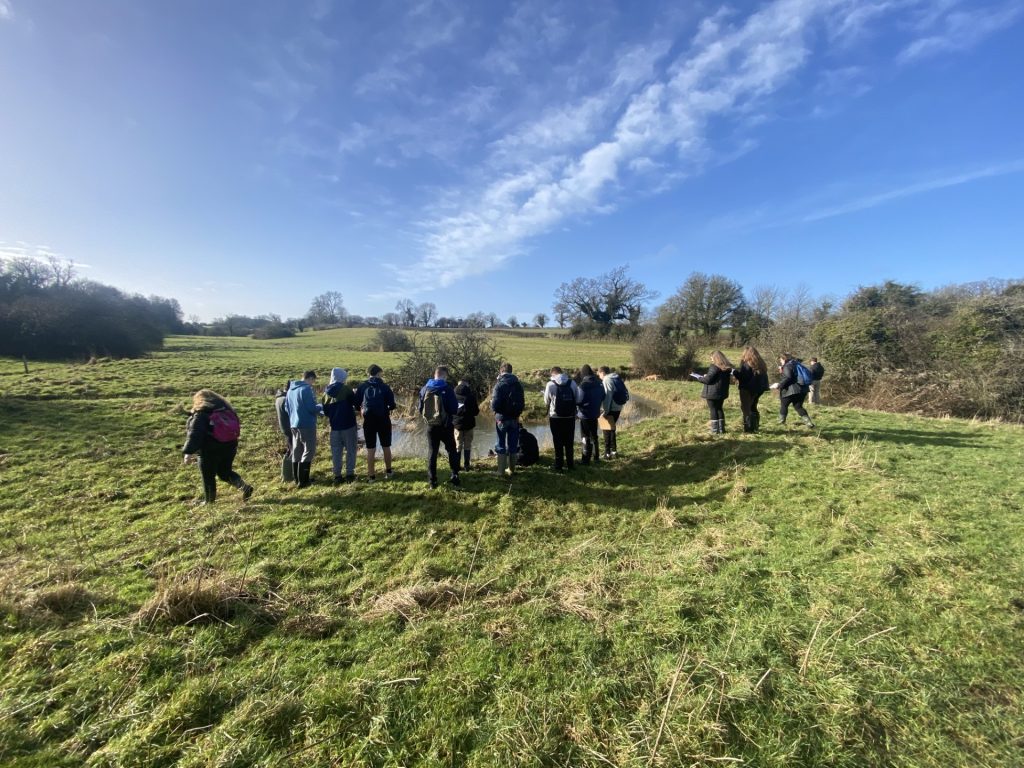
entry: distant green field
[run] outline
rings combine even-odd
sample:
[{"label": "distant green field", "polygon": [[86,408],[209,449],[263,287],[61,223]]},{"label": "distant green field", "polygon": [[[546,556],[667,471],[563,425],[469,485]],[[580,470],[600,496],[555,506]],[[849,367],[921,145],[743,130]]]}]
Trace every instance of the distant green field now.
[{"label": "distant green field", "polygon": [[[395,366],[399,356],[364,351],[372,332],[352,328],[275,341],[179,337],[149,359],[73,365],[0,360],[0,765],[25,766],[930,766],[1019,766],[1024,737],[1024,478],[1024,429],[1009,425],[900,416],[835,407],[812,409],[819,429],[775,426],[768,395],[762,434],[740,434],[736,396],[727,401],[728,435],[711,438],[696,383],[631,382],[631,390],[661,414],[622,430],[618,460],[556,476],[546,460],[508,482],[493,478],[493,460],[465,475],[463,488],[428,489],[422,459],[399,459],[395,481],[293,489],[276,479],[279,446],[269,393],[305,368]],[[237,468],[258,490],[247,504],[227,487],[214,507],[193,507],[200,484],[195,467],[182,467],[179,451],[190,392],[207,385],[232,398],[244,421]],[[519,369],[630,363],[629,345],[495,334],[504,355]],[[476,444],[478,456],[492,440],[485,423]],[[315,474],[328,476],[328,451],[321,451]]]}]

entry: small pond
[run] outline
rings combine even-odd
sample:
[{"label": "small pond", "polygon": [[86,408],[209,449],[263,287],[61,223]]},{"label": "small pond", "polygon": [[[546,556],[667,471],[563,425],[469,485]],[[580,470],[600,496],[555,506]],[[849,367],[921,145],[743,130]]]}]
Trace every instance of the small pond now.
[{"label": "small pond", "polygon": [[[427,458],[428,448],[425,425],[421,419],[394,419],[393,425],[392,452],[397,457],[414,457]],[[651,401],[633,395],[623,408],[618,424],[621,429],[661,414],[661,409]],[[484,455],[494,446],[495,434],[492,419],[489,412],[478,417],[474,435],[473,454],[478,457]],[[540,422],[524,422],[524,426],[537,438],[541,453],[553,451],[553,445],[547,420]],[[576,440],[580,439],[579,427],[577,423]],[[362,433],[360,427],[359,440],[362,448]]]}]

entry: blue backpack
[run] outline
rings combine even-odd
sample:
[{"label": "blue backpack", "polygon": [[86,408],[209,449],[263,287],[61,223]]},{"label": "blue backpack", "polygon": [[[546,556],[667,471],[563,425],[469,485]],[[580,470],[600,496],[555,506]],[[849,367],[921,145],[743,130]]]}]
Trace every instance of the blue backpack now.
[{"label": "blue backpack", "polygon": [[810,386],[813,382],[813,376],[810,370],[799,361],[795,361],[795,371],[798,384],[802,386]]}]

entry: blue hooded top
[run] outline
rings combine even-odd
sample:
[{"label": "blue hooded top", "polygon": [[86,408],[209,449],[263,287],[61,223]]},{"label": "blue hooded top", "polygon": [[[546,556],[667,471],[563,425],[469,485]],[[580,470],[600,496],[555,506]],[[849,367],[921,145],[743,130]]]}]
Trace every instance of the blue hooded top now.
[{"label": "blue hooded top", "polygon": [[291,428],[306,429],[315,427],[317,417],[321,411],[318,405],[316,396],[310,384],[302,380],[294,380],[291,384],[286,396],[285,409],[288,414]]}]

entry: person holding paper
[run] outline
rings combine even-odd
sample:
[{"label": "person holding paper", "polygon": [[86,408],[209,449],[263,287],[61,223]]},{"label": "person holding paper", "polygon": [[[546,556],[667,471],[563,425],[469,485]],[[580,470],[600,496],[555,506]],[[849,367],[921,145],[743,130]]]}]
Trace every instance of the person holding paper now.
[{"label": "person holding paper", "polygon": [[694,378],[704,384],[701,395],[706,400],[709,410],[709,426],[711,434],[725,434],[724,400],[729,396],[730,377],[733,366],[720,350],[715,350],[711,355],[710,362],[707,371],[704,375],[690,374]]}]

